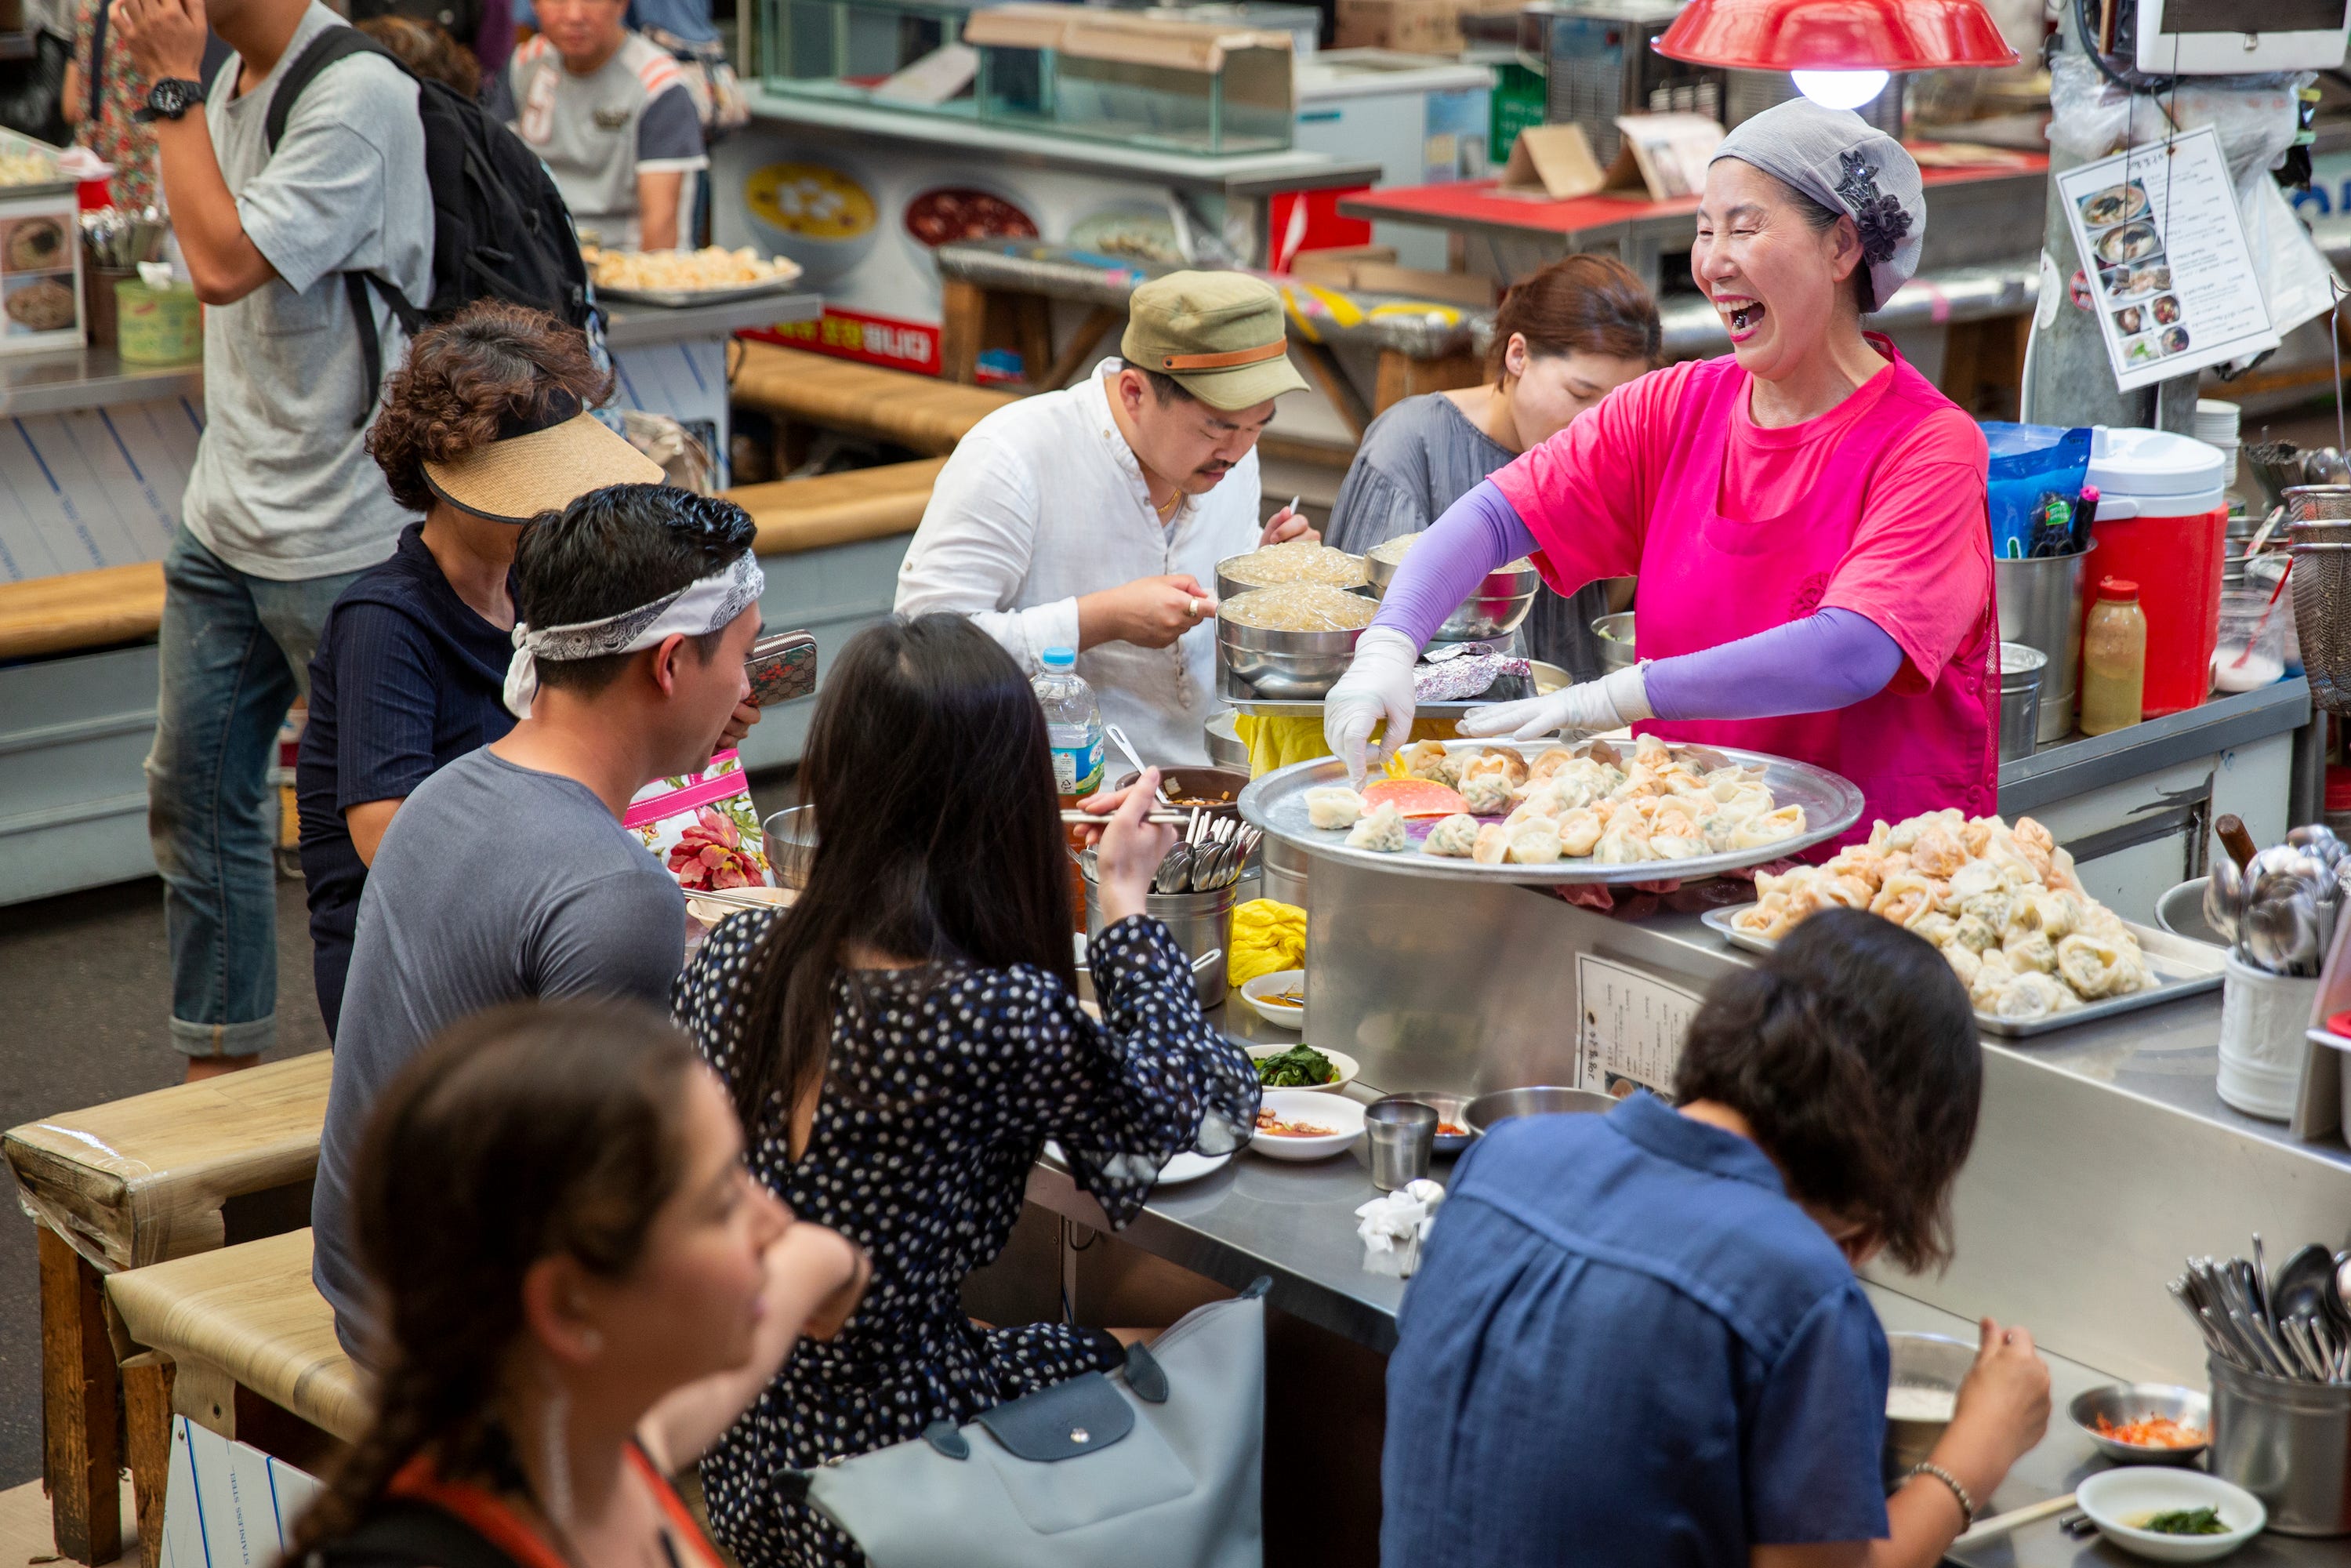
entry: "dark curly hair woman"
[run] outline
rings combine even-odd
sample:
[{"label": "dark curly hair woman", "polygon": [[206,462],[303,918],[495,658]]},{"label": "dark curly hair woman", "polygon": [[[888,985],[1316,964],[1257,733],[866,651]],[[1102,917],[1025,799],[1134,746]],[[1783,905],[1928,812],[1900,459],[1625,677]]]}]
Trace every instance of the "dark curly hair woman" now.
[{"label": "dark curly hair woman", "polygon": [[355,580],[331,609],[312,663],[309,709],[296,770],[301,857],[308,900],[318,997],[330,1038],[337,1026],[360,894],[377,844],[405,797],[445,763],[500,737],[515,724],[501,700],[516,614],[507,579],[524,524],[604,485],[663,481],[661,469],[584,411],[607,396],[611,378],[593,364],[585,334],[542,313],[486,300],[420,334],[392,378],[367,442],[396,499],[425,516],[402,532],[391,559]]}]

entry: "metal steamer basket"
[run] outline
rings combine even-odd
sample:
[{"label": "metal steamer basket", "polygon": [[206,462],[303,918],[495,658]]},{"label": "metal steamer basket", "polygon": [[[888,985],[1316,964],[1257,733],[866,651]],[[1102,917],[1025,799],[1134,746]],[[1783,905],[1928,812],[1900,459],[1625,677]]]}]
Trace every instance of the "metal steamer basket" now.
[{"label": "metal steamer basket", "polygon": [[[1530,561],[1508,563],[1487,576],[1463,603],[1450,613],[1430,639],[1432,643],[1476,642],[1505,638],[1517,630],[1528,617],[1541,585],[1540,574]],[[1401,566],[1368,552],[1364,559],[1371,595],[1381,598]]]},{"label": "metal steamer basket", "polygon": [[[1520,884],[1625,884],[1670,879],[1688,882],[1771,862],[1836,837],[1860,819],[1864,797],[1854,783],[1824,769],[1780,757],[1728,747],[1676,745],[1672,749],[1709,769],[1733,764],[1760,768],[1778,806],[1802,805],[1807,823],[1803,832],[1764,847],[1667,861],[1604,865],[1585,857],[1542,864],[1490,864],[1425,853],[1416,845],[1396,854],[1347,847],[1347,831],[1311,828],[1304,796],[1310,788],[1348,783],[1345,764],[1331,757],[1285,767],[1254,780],[1240,795],[1240,814],[1272,840],[1317,856],[1403,876]],[[1531,742],[1459,741],[1446,743],[1448,750],[1514,749],[1531,759],[1562,742],[1549,739]],[[1567,747],[1579,756],[1603,742],[1587,740]]]},{"label": "metal steamer basket", "polygon": [[2290,487],[2283,493],[2292,559],[2291,588],[2304,666],[2314,701],[2337,714],[2351,714],[2351,486],[2308,486]]}]

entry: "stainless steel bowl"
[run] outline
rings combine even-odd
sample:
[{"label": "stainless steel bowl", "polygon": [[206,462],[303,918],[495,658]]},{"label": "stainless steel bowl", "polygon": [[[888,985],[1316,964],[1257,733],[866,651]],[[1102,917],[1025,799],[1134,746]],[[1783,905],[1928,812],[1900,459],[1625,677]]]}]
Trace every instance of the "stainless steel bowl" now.
[{"label": "stainless steel bowl", "polygon": [[[1250,779],[1245,766],[1236,769],[1183,765],[1163,767],[1161,787],[1179,811],[1194,809],[1183,802],[1193,799],[1216,802],[1197,808],[1205,817],[1238,817],[1238,799]],[[1122,790],[1134,783],[1139,777],[1132,768],[1123,768],[1110,788]]]},{"label": "stainless steel bowl", "polygon": [[[2067,1409],[2072,1421],[2105,1458],[2126,1464],[2184,1464],[2191,1462],[2207,1448],[2211,1428],[2210,1401],[2205,1393],[2182,1386],[2157,1384],[2118,1384],[2088,1390],[2074,1398]],[[2098,1435],[2095,1423],[2102,1414],[2112,1425],[2159,1416],[2167,1416],[2206,1432],[2207,1442],[2171,1449],[2131,1444]]]},{"label": "stainless steel bowl", "polygon": [[2158,898],[2155,906],[2156,923],[2161,931],[2222,948],[2231,945],[2215,931],[2204,915],[2203,904],[2210,877],[2195,878],[2177,884]]},{"label": "stainless steel bowl", "polygon": [[801,805],[768,815],[762,822],[762,847],[778,886],[798,890],[805,887],[818,841],[813,806]]},{"label": "stainless steel bowl", "polygon": [[1217,767],[1247,772],[1249,765],[1249,747],[1238,738],[1235,713],[1228,711],[1213,716],[1206,724],[1206,745],[1210,762]]},{"label": "stainless steel bowl", "polygon": [[1330,632],[1284,632],[1241,626],[1225,618],[1220,610],[1217,624],[1219,654],[1230,672],[1257,689],[1259,695],[1270,699],[1321,697],[1347,670],[1362,629]]},{"label": "stainless steel bowl", "polygon": [[1467,1125],[1479,1134],[1504,1121],[1525,1116],[1574,1113],[1605,1113],[1618,1103],[1612,1096],[1595,1092],[1556,1086],[1531,1086],[1489,1092],[1471,1099],[1464,1109]]},{"label": "stainless steel bowl", "polygon": [[1599,642],[1604,668],[1612,670],[1627,667],[1635,663],[1635,612],[1627,611],[1604,615],[1594,619],[1590,625]]},{"label": "stainless steel bowl", "polygon": [[1479,1134],[1467,1119],[1470,1101],[1468,1097],[1447,1092],[1414,1090],[1398,1093],[1389,1097],[1413,1101],[1428,1106],[1437,1111],[1441,1124],[1465,1128],[1463,1133],[1453,1134],[1439,1133],[1434,1138],[1433,1153],[1441,1156],[1457,1155],[1466,1148]]},{"label": "stainless steel bowl", "polygon": [[[1229,576],[1226,569],[1233,562],[1243,559],[1254,551],[1227,558],[1217,562],[1214,574],[1216,593],[1219,601],[1262,587],[1288,585],[1249,582]],[[1360,582],[1353,584],[1325,584],[1375,597],[1377,593],[1365,583]],[[1370,563],[1365,559],[1363,563],[1368,572]]]},{"label": "stainless steel bowl", "polygon": [[[1451,613],[1433,635],[1432,642],[1480,641],[1506,636],[1518,629],[1529,614],[1541,583],[1540,575],[1530,562],[1509,565],[1489,575],[1465,602]],[[1368,592],[1380,598],[1400,567],[1400,562],[1390,562],[1368,552],[1364,558],[1369,582]]]}]

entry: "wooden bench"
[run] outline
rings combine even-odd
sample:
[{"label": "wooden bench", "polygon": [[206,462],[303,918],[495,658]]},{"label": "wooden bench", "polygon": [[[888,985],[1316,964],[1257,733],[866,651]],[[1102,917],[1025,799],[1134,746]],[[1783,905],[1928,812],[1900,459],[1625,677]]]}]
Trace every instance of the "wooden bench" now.
[{"label": "wooden bench", "polygon": [[162,568],[159,561],[69,573],[0,585],[0,660],[74,651],[152,637],[160,625],[164,592]]},{"label": "wooden bench", "polygon": [[118,1495],[123,1437],[117,1421],[118,1357],[104,1309],[103,1277],[222,1248],[229,1200],[274,1189],[298,1189],[315,1172],[332,1062],[324,1051],[27,1124],[0,1134],[0,1149],[41,1226],[39,1239],[45,1465],[57,1551],[79,1563],[110,1563],[120,1552]]},{"label": "wooden bench", "polygon": [[312,1284],[312,1232],[306,1228],[108,1276],[105,1293],[139,1353],[123,1363],[128,1448],[145,1568],[159,1563],[173,1415],[269,1452],[315,1474],[364,1434],[373,1412],[367,1375],[344,1353],[335,1334],[332,1310]]},{"label": "wooden bench", "polygon": [[973,424],[1017,395],[744,340],[744,351],[732,380],[733,401],[791,421],[880,439],[933,456],[947,455]]},{"label": "wooden bench", "polygon": [[750,513],[758,529],[755,550],[762,556],[796,553],[914,531],[946,459],[931,458],[829,475],[737,486],[726,495]]}]

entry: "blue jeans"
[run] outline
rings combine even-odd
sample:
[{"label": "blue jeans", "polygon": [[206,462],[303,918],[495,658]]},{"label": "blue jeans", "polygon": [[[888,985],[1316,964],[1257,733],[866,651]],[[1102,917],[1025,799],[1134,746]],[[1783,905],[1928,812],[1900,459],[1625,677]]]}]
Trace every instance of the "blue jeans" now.
[{"label": "blue jeans", "polygon": [[279,726],[295,696],[308,692],[308,666],[327,612],[358,572],[286,581],[253,577],[225,563],[182,525],[163,564],[167,592],[159,632],[161,688],[157,734],[145,765],[150,794],[149,829],[155,861],[166,888],[166,927],[172,968],[172,1041],[190,1056],[244,1056],[275,1043],[277,937],[269,774]]}]

